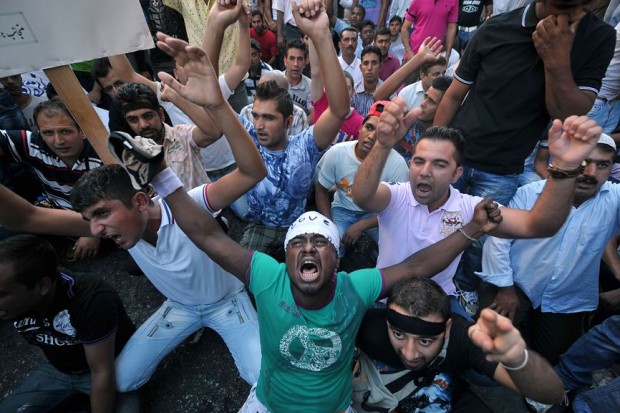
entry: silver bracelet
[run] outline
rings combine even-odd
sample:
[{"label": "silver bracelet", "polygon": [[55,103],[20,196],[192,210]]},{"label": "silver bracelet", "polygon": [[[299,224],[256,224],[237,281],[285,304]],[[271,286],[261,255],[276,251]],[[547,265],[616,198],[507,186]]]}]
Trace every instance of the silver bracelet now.
[{"label": "silver bracelet", "polygon": [[502,363],[500,363],[506,370],[515,371],[522,370],[527,364],[529,360],[529,354],[527,349],[524,349],[525,354],[525,358],[523,362],[520,365],[516,367],[509,367]]},{"label": "silver bracelet", "polygon": [[465,237],[469,240],[473,242],[479,241],[478,240],[478,239],[466,233],[464,229],[462,227],[457,229],[457,231],[459,231]]}]

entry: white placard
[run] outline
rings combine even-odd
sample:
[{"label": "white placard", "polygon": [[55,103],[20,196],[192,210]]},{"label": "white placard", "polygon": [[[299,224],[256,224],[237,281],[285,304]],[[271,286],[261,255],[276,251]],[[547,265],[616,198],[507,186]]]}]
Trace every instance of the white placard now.
[{"label": "white placard", "polygon": [[54,67],[112,55],[153,48],[154,46],[139,0],[0,0],[0,77],[29,72],[39,69]]}]

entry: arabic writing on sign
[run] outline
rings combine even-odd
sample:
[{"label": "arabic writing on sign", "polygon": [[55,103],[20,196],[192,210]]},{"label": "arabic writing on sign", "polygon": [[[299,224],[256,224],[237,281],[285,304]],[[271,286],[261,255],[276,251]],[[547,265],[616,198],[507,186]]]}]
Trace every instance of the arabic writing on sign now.
[{"label": "arabic writing on sign", "polygon": [[37,39],[31,29],[26,18],[22,12],[13,12],[9,13],[0,13],[0,47],[5,46],[28,43],[37,43]]}]

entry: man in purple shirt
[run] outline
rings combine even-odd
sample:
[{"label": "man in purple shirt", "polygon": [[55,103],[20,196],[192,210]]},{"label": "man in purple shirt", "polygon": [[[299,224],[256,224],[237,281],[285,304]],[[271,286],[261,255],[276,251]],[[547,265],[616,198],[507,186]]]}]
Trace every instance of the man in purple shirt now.
[{"label": "man in purple shirt", "polygon": [[382,27],[375,33],[374,44],[381,50],[380,62],[381,60],[381,66],[379,74],[379,78],[384,81],[401,67],[398,59],[393,55],[389,51],[391,43],[391,37],[390,28]]}]

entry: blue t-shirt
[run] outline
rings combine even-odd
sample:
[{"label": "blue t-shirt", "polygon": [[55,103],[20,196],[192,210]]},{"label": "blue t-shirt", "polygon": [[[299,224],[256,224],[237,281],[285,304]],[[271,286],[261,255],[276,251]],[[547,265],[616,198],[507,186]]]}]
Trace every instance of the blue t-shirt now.
[{"label": "blue t-shirt", "polygon": [[306,198],[309,192],[315,167],[323,152],[316,145],[313,134],[315,128],[311,127],[294,136],[290,137],[287,145],[284,149],[277,151],[270,150],[259,144],[254,126],[246,119],[240,116],[238,117],[254,141],[259,152],[268,170],[268,175],[247,193],[248,212],[246,218],[267,226],[276,227],[287,227],[305,211]]}]

